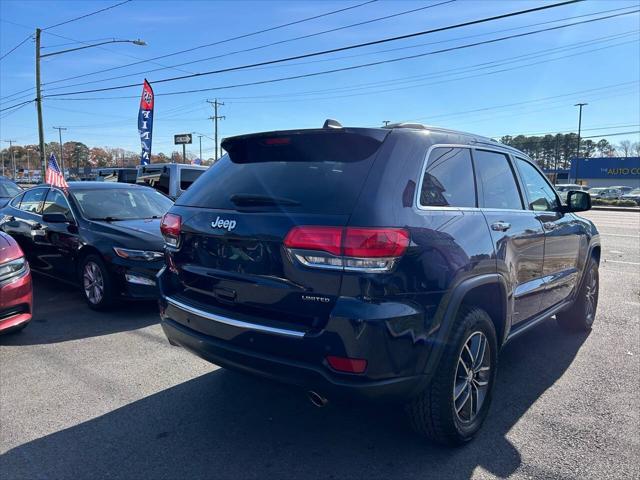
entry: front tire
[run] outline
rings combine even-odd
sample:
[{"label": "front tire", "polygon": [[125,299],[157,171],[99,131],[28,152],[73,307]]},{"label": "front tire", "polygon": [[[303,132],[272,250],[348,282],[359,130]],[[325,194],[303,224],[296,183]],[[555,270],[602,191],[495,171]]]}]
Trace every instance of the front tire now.
[{"label": "front tire", "polygon": [[471,440],[481,427],[488,413],[497,370],[497,339],[494,326],[488,314],[482,309],[463,305],[457,315],[451,336],[430,385],[406,407],[412,426],[416,432],[437,443],[450,446],[463,444]]},{"label": "front tire", "polygon": [[113,282],[104,262],[98,255],[90,254],[83,259],[80,269],[80,281],[83,294],[86,301],[89,307],[95,310],[105,310],[113,306]]},{"label": "front tire", "polygon": [[594,322],[597,308],[599,291],[599,274],[597,261],[592,257],[588,261],[585,271],[583,282],[577,295],[572,305],[568,309],[557,314],[556,317],[558,324],[565,330],[574,332],[591,331]]}]

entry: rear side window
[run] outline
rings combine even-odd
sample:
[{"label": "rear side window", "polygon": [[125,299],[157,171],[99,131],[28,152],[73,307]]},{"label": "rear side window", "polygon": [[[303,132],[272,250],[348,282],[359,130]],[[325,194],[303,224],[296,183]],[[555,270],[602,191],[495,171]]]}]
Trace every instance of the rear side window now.
[{"label": "rear side window", "polygon": [[182,168],[180,171],[180,189],[184,190],[188,189],[191,185],[205,170],[198,169]]},{"label": "rear side window", "polygon": [[559,206],[557,197],[553,189],[540,172],[531,164],[523,159],[517,158],[517,165],[522,177],[522,180],[527,191],[530,209],[537,211],[553,211]]},{"label": "rear side window", "polygon": [[72,214],[71,214],[67,200],[63,194],[58,190],[51,189],[49,192],[44,203],[42,214],[63,214],[67,218],[72,218]]},{"label": "rear side window", "polygon": [[375,130],[358,132],[342,129],[335,131],[282,132],[272,135],[264,134],[232,138],[222,143],[228,153],[202,174],[202,178],[179,198],[176,204],[211,208],[272,210],[324,214],[346,214],[351,213],[378,151],[387,133]]},{"label": "rear side window", "polygon": [[420,205],[429,206],[475,207],[476,203],[475,189],[471,156],[469,149],[453,147],[439,147],[433,149],[429,157],[420,193]]},{"label": "rear side window", "polygon": [[480,208],[513,209],[520,210],[523,208],[520,195],[511,165],[507,156],[501,153],[483,150],[474,150],[474,162],[478,187],[478,199]]},{"label": "rear side window", "polygon": [[19,194],[21,195],[16,196],[10,203],[11,206],[17,209],[19,209],[20,203],[22,199],[23,195],[24,194]]},{"label": "rear side window", "polygon": [[32,213],[40,214],[45,196],[49,190],[46,188],[37,188],[35,189],[26,191],[23,196],[22,200],[20,204],[20,210],[26,211]]},{"label": "rear side window", "polygon": [[164,167],[159,169],[147,169],[140,172],[135,183],[151,187],[167,195],[170,193],[170,178],[169,173],[164,171]]}]

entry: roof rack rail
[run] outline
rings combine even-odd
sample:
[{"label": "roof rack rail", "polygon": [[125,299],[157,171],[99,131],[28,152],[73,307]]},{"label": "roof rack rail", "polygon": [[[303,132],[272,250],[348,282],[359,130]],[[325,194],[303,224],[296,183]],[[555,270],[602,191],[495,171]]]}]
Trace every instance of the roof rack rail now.
[{"label": "roof rack rail", "polygon": [[343,127],[337,120],[331,119],[326,119],[324,123],[322,128],[326,129],[327,128],[343,128]]},{"label": "roof rack rail", "polygon": [[384,128],[390,129],[397,128],[405,128],[414,129],[427,130],[428,128],[426,125],[418,123],[405,122],[401,122],[399,123],[391,123],[383,127]]}]

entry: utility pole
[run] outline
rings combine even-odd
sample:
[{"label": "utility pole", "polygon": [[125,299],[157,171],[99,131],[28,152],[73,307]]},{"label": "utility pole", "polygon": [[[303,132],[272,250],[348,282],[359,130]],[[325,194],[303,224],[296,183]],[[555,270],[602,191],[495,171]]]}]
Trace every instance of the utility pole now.
[{"label": "utility pole", "polygon": [[16,140],[5,140],[5,142],[9,143],[10,154],[12,162],[13,175],[13,179],[15,182],[16,176],[16,166],[14,154],[12,146],[15,141]]},{"label": "utility pole", "polygon": [[224,106],[224,102],[218,102],[216,97],[213,101],[207,100],[207,104],[208,103],[214,106],[214,116],[208,118],[214,120],[214,141],[215,145],[214,162],[218,160],[218,120],[222,120],[226,118],[225,116],[218,116],[218,106]]},{"label": "utility pole", "polygon": [[578,183],[579,179],[578,169],[579,169],[580,146],[581,138],[581,128],[582,110],[584,105],[585,107],[589,103],[580,103],[573,105],[579,107],[579,115],[578,132],[578,136],[576,160],[576,175],[575,182]]},{"label": "utility pole", "polygon": [[202,161],[202,136],[204,135],[198,135],[199,139],[199,156],[201,163]]},{"label": "utility pole", "polygon": [[384,120],[383,123],[385,127],[391,122],[388,120]]},{"label": "utility pole", "polygon": [[46,171],[45,146],[42,112],[41,80],[40,71],[40,51],[41,29],[37,28],[35,35],[35,43],[36,53],[35,51],[36,64],[35,68],[36,90],[37,116],[38,122],[39,148],[41,169],[41,179],[44,180]]},{"label": "utility pole", "polygon": [[53,129],[57,129],[59,132],[60,153],[60,160],[61,164],[60,165],[62,172],[62,173],[64,177],[64,168],[63,149],[63,145],[62,140],[61,131],[65,130],[66,132],[67,128],[63,127],[53,127]]}]

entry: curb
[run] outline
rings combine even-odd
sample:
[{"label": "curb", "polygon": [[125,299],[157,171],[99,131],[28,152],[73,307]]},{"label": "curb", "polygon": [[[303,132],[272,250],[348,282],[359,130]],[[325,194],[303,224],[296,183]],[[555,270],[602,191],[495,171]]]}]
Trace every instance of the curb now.
[{"label": "curb", "polygon": [[611,211],[632,212],[640,213],[640,207],[628,207],[606,206],[592,206],[591,210]]}]

